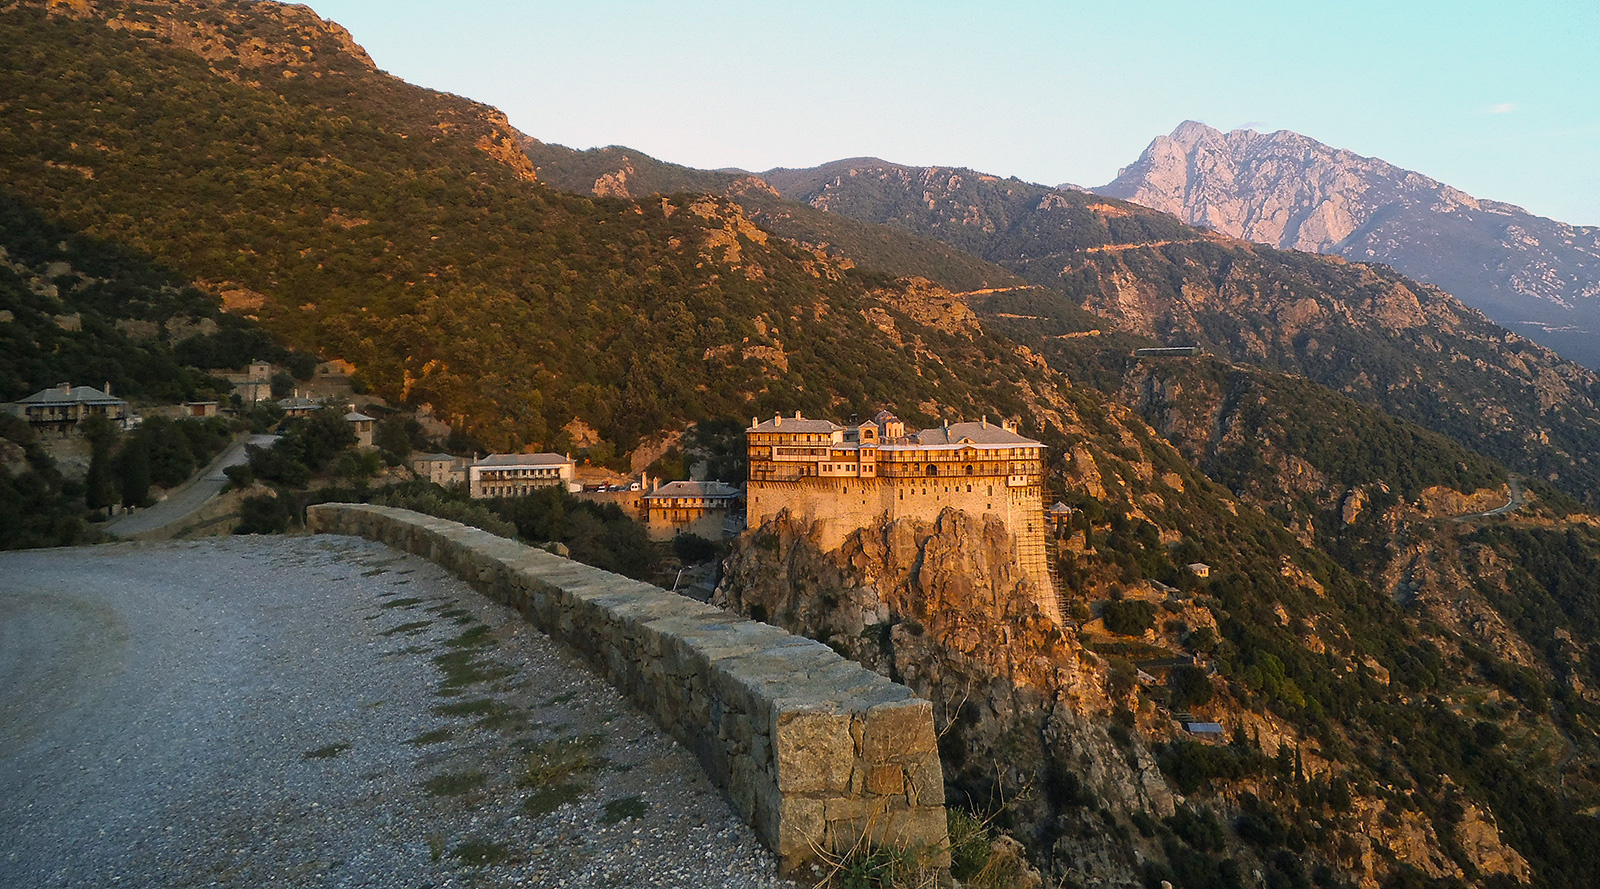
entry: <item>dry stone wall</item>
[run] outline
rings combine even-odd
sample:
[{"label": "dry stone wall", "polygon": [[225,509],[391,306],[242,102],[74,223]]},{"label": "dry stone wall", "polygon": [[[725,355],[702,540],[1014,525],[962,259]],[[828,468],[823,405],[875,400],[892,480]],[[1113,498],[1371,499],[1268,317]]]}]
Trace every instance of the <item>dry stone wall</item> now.
[{"label": "dry stone wall", "polygon": [[925,851],[933,865],[948,865],[943,783],[930,704],[903,687],[848,661],[824,645],[655,587],[578,563],[461,524],[395,508],[346,504],[309,506],[306,525],[316,532],[362,536],[429,559],[462,576],[491,598],[517,609],[539,628],[574,649],[690,750],[779,860],[786,874],[797,874],[814,863],[822,850],[850,850],[861,838]]}]

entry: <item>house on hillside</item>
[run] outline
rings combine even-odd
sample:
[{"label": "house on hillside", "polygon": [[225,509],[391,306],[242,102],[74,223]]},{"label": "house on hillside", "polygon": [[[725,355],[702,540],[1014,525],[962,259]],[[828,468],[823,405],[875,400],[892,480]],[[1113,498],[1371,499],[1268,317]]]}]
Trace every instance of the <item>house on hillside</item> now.
[{"label": "house on hillside", "polygon": [[193,418],[206,418],[218,416],[219,402],[213,401],[194,401],[182,403],[182,416]]},{"label": "house on hillside", "polygon": [[86,386],[74,386],[64,381],[54,387],[43,390],[6,406],[9,411],[22,418],[37,432],[52,432],[64,435],[75,431],[82,422],[94,416],[104,416],[121,429],[131,428],[134,419],[129,412],[127,402],[112,395],[110,384],[106,384],[104,391]]},{"label": "house on hillside", "polygon": [[417,476],[428,480],[435,484],[445,487],[467,483],[468,469],[475,460],[467,457],[458,457],[444,452],[412,456],[411,467]]},{"label": "house on hillside", "polygon": [[574,486],[575,462],[568,456],[551,453],[532,454],[494,454],[474,462],[468,469],[469,496],[474,499],[519,496],[540,488],[560,486],[563,490],[571,491]]},{"label": "house on hillside", "polygon": [[742,491],[721,481],[675,481],[663,485],[641,498],[641,509],[647,530],[652,539],[663,540],[684,533],[692,533],[711,540],[722,540],[727,521],[737,510]]},{"label": "house on hillside", "polygon": [[297,394],[281,399],[276,403],[283,410],[287,418],[307,416],[314,411],[321,409],[322,405],[316,401]]},{"label": "house on hillside", "polygon": [[1057,501],[1050,509],[1047,514],[1049,524],[1054,534],[1059,538],[1071,532],[1071,525],[1074,514],[1074,510],[1063,502]]},{"label": "house on hillside", "polygon": [[357,447],[366,449],[373,447],[373,434],[375,418],[353,410],[344,415],[344,419],[351,424],[357,438]]},{"label": "house on hillside", "polygon": [[219,375],[233,385],[234,394],[238,396],[243,404],[248,405],[271,398],[271,377],[275,367],[269,362],[257,360],[249,364],[244,373],[231,373]]}]

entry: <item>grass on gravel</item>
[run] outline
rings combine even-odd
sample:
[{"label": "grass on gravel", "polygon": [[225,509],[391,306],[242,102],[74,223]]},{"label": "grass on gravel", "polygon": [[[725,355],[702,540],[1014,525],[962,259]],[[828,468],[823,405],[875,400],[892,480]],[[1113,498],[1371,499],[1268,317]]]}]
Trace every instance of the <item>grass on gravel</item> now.
[{"label": "grass on gravel", "polygon": [[461,718],[479,717],[472,727],[479,729],[520,731],[531,727],[530,721],[520,709],[491,698],[477,698],[434,707],[432,712],[436,715]]},{"label": "grass on gravel", "polygon": [[330,759],[338,756],[350,748],[352,744],[345,742],[337,742],[302,754],[302,760],[325,759]]},{"label": "grass on gravel", "polygon": [[444,674],[445,678],[436,694],[443,696],[459,695],[463,689],[470,685],[506,678],[514,674],[515,670],[509,666],[495,661],[476,659],[473,651],[460,649],[433,656],[432,661]]},{"label": "grass on gravel", "polygon": [[553,812],[566,803],[574,802],[590,789],[589,785],[582,783],[566,782],[536,789],[523,801],[523,812],[530,817],[539,817]]},{"label": "grass on gravel", "polygon": [[641,797],[636,795],[613,800],[604,804],[604,811],[599,820],[603,824],[615,824],[625,820],[642,818],[648,809],[648,804]]},{"label": "grass on gravel", "polygon": [[454,731],[446,726],[424,732],[410,739],[406,743],[416,746],[428,745],[448,741],[454,736]]},{"label": "grass on gravel", "polygon": [[507,861],[512,857],[509,847],[505,844],[482,838],[475,837],[464,840],[450,851],[450,855],[465,865],[478,866],[494,865]]},{"label": "grass on gravel", "polygon": [[559,738],[527,744],[525,768],[518,781],[522,786],[537,788],[561,783],[579,774],[599,771],[609,765],[609,760],[597,752],[604,742],[604,736],[590,734],[574,738]]},{"label": "grass on gravel", "polygon": [[463,772],[459,773],[442,773],[434,776],[423,783],[423,788],[429,793],[437,797],[458,796],[482,788],[487,782],[487,775],[482,772]]},{"label": "grass on gravel", "polygon": [[452,648],[488,647],[497,644],[496,640],[490,637],[491,628],[487,625],[479,624],[467,629],[443,643]]},{"label": "grass on gravel", "polygon": [[604,742],[604,737],[596,734],[526,742],[523,746],[526,757],[524,771],[516,783],[533,791],[523,802],[524,814],[537,817],[553,812],[565,803],[573,802],[593,787],[586,775],[607,768],[610,761],[597,752]]},{"label": "grass on gravel", "polygon": [[415,621],[401,624],[379,633],[383,637],[389,637],[400,634],[415,634],[432,625],[430,621]]}]

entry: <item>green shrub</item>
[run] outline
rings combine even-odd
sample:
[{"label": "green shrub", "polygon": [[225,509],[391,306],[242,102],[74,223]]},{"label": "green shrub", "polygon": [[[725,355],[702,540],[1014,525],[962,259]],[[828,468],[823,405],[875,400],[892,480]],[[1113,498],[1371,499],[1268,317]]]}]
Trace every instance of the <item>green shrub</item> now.
[{"label": "green shrub", "polygon": [[1108,630],[1119,635],[1138,636],[1153,628],[1155,624],[1156,608],[1151,603],[1135,600],[1110,601],[1103,606],[1102,617]]},{"label": "green shrub", "polygon": [[283,533],[288,527],[291,516],[291,508],[284,498],[271,495],[257,495],[245,499],[241,507],[240,520],[234,531],[235,534],[270,534]]}]

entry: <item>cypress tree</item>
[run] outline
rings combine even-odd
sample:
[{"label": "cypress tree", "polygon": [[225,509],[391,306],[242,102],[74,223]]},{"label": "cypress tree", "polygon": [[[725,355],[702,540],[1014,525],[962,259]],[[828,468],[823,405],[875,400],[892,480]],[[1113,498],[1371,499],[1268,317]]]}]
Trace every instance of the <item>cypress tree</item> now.
[{"label": "cypress tree", "polygon": [[142,436],[134,436],[124,447],[118,457],[117,475],[120,483],[122,504],[126,507],[144,506],[148,500],[151,477],[148,445]]}]

